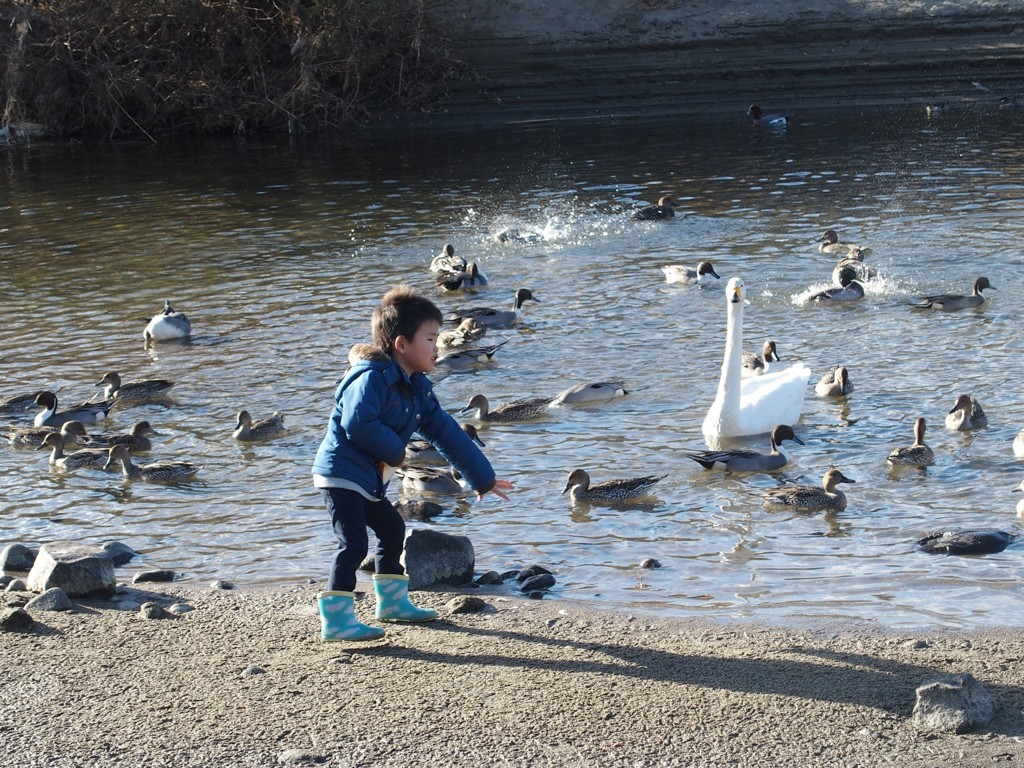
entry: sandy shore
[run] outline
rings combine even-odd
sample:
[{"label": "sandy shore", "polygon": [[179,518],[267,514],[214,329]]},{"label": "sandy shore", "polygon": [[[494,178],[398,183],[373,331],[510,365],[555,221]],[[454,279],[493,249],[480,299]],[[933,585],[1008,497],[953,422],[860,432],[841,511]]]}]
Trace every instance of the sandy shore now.
[{"label": "sandy shore", "polygon": [[[1024,633],[1015,631],[892,633],[847,623],[784,629],[661,619],[599,611],[558,600],[535,601],[511,596],[499,587],[465,591],[487,600],[487,612],[449,615],[444,606],[457,592],[416,592],[418,602],[440,609],[443,617],[429,625],[391,627],[385,640],[363,645],[321,643],[312,586],[230,592],[169,584],[145,590],[165,605],[182,600],[195,609],[176,618],[148,619],[104,601],[82,601],[74,612],[34,614],[39,623],[32,633],[3,633],[2,766],[268,766],[281,764],[347,766],[885,766],[987,766],[1024,760],[1024,692],[1020,674]],[[995,720],[981,731],[960,736],[919,733],[910,720],[917,687],[947,673],[972,673],[999,704]],[[359,612],[368,619],[373,598],[360,601]]]}]

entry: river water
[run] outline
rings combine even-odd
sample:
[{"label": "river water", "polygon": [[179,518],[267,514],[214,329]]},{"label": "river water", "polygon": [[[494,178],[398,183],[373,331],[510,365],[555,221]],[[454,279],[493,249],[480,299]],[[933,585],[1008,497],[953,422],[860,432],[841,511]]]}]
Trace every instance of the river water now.
[{"label": "river water", "polygon": [[[833,110],[801,114],[785,134],[755,134],[743,118],[715,123],[528,124],[455,133],[379,130],[342,142],[264,142],[20,148],[3,153],[0,396],[47,388],[69,405],[93,395],[102,373],[176,380],[170,401],[114,410],[103,428],[119,431],[146,417],[159,432],[151,459],[189,459],[203,465],[196,482],[170,486],[128,480],[97,470],[51,471],[43,451],[1,450],[0,541],[36,545],[57,539],[122,540],[145,555],[125,571],[167,566],[193,582],[222,578],[246,585],[325,579],[334,540],[308,472],[350,344],[368,339],[370,310],[389,285],[407,280],[448,308],[465,304],[510,305],[515,289],[528,286],[538,298],[517,327],[487,337],[508,342],[489,365],[438,382],[439,399],[453,412],[481,392],[493,402],[553,393],[579,382],[621,378],[631,394],[604,405],[559,408],[535,422],[481,428],[487,455],[516,488],[511,500],[442,499],[446,512],[425,525],[472,538],[480,571],[541,562],[558,573],[555,594],[605,607],[776,622],[813,617],[867,618],[889,626],[1024,625],[1020,544],[984,557],[931,556],[918,552],[914,541],[932,531],[1017,528],[1015,489],[1023,474],[1010,446],[1024,419],[1020,284],[1024,181],[1018,115],[976,106],[929,119],[921,105],[885,111]],[[812,368],[812,385],[828,366],[846,364],[857,390],[844,401],[822,400],[809,389],[788,466],[777,476],[706,471],[683,454],[704,447],[700,424],[716,392],[725,334],[724,278],[742,276],[750,294],[745,313],[746,349],[773,337],[784,361],[801,360]],[[817,253],[816,241],[826,227],[873,249],[868,258],[883,274],[861,303],[829,307],[806,303],[809,290],[827,285],[836,257]],[[854,480],[845,512],[785,513],[765,508],[758,493],[783,481],[815,485],[833,464]],[[617,507],[573,504],[559,492],[576,466],[600,480],[644,474],[667,474],[649,500]],[[445,242],[481,264],[492,284],[465,297],[439,294],[426,267]],[[997,288],[981,310],[947,314],[912,311],[907,301],[922,293],[966,292],[981,274]],[[194,322],[192,342],[144,348],[141,330],[167,297]],[[893,472],[884,461],[891,448],[911,444],[913,420],[925,415],[937,462],[926,471]],[[239,410],[286,413],[288,434],[265,443],[243,446],[230,437]],[[992,426],[969,436],[944,430],[943,418],[960,392],[972,392],[986,409]],[[724,279],[699,290],[665,284],[660,266],[710,259]],[[680,216],[663,224],[630,222],[629,211],[664,194],[680,200]],[[507,223],[533,227],[545,235],[539,244],[498,244],[490,234]],[[7,425],[27,424],[32,413],[2,417]],[[643,558],[657,558],[662,569],[640,570]],[[764,438],[734,442],[764,450]]]}]

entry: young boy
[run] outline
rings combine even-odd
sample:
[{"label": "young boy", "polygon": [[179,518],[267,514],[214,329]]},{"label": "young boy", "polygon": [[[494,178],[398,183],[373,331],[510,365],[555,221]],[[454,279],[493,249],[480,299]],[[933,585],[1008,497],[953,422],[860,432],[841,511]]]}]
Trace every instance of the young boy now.
[{"label": "young boy", "polygon": [[326,591],[317,594],[324,641],[355,641],[381,638],[385,630],[361,623],[354,614],[355,573],[368,551],[367,525],[376,535],[374,589],[377,600],[376,617],[382,621],[421,622],[436,619],[436,611],[417,607],[408,599],[408,579],[400,562],[405,536],[405,523],[385,494],[390,468],[403,465],[406,442],[415,430],[432,443],[461,473],[480,498],[491,492],[505,500],[512,483],[496,479],[492,466],[456,421],[439,406],[426,374],[434,370],[437,354],[436,340],[444,317],[429,299],[418,295],[408,286],[401,285],[389,290],[372,314],[373,346],[357,344],[350,356],[351,367],[336,389],[334,406],[313,465],[314,485],[320,488],[339,543]]}]

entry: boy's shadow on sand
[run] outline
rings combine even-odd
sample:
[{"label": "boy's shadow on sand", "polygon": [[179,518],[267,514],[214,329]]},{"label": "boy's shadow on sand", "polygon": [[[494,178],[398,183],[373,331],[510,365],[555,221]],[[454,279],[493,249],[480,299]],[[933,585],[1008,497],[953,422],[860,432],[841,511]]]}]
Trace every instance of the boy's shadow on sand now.
[{"label": "boy's shadow on sand", "polygon": [[[571,661],[531,658],[516,654],[513,645],[508,655],[430,652],[396,645],[385,645],[373,650],[373,654],[441,664],[463,665],[467,663],[502,667],[604,675],[701,686],[710,689],[729,690],[744,693],[771,694],[876,708],[902,718],[910,715],[917,687],[951,674],[944,670],[855,653],[838,652],[814,646],[814,640],[779,651],[791,656],[798,655],[803,659],[751,659],[677,653],[656,648],[541,637],[523,633],[454,625],[442,619],[432,626],[438,630],[574,649],[580,657]],[[1024,687],[983,683],[997,703],[996,717],[982,731],[1013,736],[1024,736],[1024,722],[1011,714],[1024,709]],[[599,660],[598,654],[614,657],[624,663]]]}]

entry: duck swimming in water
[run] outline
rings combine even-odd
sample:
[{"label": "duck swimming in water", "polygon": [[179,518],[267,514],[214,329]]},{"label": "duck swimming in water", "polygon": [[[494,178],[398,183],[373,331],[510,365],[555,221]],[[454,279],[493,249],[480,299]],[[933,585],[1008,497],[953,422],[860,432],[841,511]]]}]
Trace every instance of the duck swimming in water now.
[{"label": "duck swimming in water", "polygon": [[593,485],[589,475],[584,469],[575,469],[570,474],[566,484],[561,493],[565,494],[568,490],[572,502],[585,501],[606,501],[615,502],[645,496],[651,487],[667,476],[648,476],[604,481]]},{"label": "duck swimming in water", "polygon": [[753,104],[748,109],[746,114],[750,117],[755,128],[765,128],[775,130],[783,130],[787,128],[790,121],[791,117],[788,113],[774,113],[766,114],[759,105]]},{"label": "duck swimming in water", "polygon": [[819,252],[826,253],[842,253],[849,254],[853,249],[859,251],[861,256],[865,256],[870,252],[870,248],[859,245],[846,244],[839,241],[839,237],[836,231],[832,229],[827,229],[823,234],[819,240]]},{"label": "duck swimming in water", "polygon": [[656,205],[649,205],[639,209],[631,214],[630,219],[636,221],[648,221],[669,219],[675,216],[674,208],[680,205],[670,196],[661,196]]},{"label": "duck swimming in water", "polygon": [[765,504],[780,505],[808,510],[812,509],[839,510],[845,509],[847,505],[846,495],[835,487],[841,483],[855,483],[836,468],[830,468],[824,475],[821,487],[794,485],[784,486],[764,491]]},{"label": "duck swimming in water", "polygon": [[38,447],[49,434],[60,433],[65,437],[65,445],[76,443],[80,440],[84,441],[89,437],[84,426],[80,421],[66,421],[61,427],[53,426],[19,428],[13,430],[6,434],[11,445]]},{"label": "duck swimming in water", "polygon": [[700,451],[687,453],[686,456],[700,464],[706,469],[719,468],[730,471],[773,472],[787,465],[788,458],[781,450],[781,444],[788,439],[804,446],[803,441],[796,436],[790,425],[778,425],[770,434],[770,452],[766,454],[751,450]]},{"label": "duck swimming in water", "polygon": [[144,331],[144,339],[147,343],[157,341],[184,339],[189,337],[191,333],[191,323],[186,315],[172,308],[170,300],[165,300],[164,309],[150,320]]},{"label": "duck swimming in water", "polygon": [[743,370],[740,372],[744,378],[761,375],[768,372],[768,366],[773,362],[780,362],[781,360],[777,353],[777,349],[776,342],[772,340],[767,340],[763,343],[761,355],[757,355],[749,352],[743,352],[742,357]]},{"label": "duck swimming in water", "polygon": [[980,404],[971,394],[960,394],[954,406],[945,417],[945,427],[952,431],[967,431],[988,426],[988,419]]},{"label": "duck swimming in water", "polygon": [[108,469],[119,461],[122,466],[122,473],[126,478],[157,482],[172,482],[190,479],[196,475],[201,467],[190,462],[180,461],[159,461],[137,466],[132,462],[128,447],[124,445],[115,445],[108,450],[108,457],[102,468]]},{"label": "duck swimming in water", "polygon": [[[66,446],[65,432],[47,434],[36,450],[51,449],[49,464],[63,469],[76,469],[86,467],[103,467],[107,458],[107,451],[99,448],[84,448],[65,455],[63,451]],[[69,422],[73,425],[78,422]]]},{"label": "duck swimming in water", "polygon": [[160,435],[147,420],[141,420],[132,425],[128,433],[118,434],[108,434],[90,435],[83,445],[87,447],[101,447],[108,448],[117,444],[126,445],[132,452],[148,452],[153,448],[149,435]]},{"label": "duck swimming in water", "polygon": [[913,446],[896,448],[887,456],[887,462],[892,465],[902,466],[925,467],[931,465],[934,460],[934,452],[924,442],[926,424],[924,417],[918,417],[915,422],[914,434],[915,438]]},{"label": "duck swimming in water", "polygon": [[103,396],[104,400],[143,401],[163,396],[176,382],[164,379],[140,380],[122,382],[120,375],[116,372],[112,371],[106,373],[96,386],[104,386]]},{"label": "duck swimming in water", "polygon": [[852,247],[845,257],[836,264],[833,270],[832,279],[833,284],[839,287],[843,287],[844,283],[842,279],[844,270],[852,270],[854,279],[862,283],[878,277],[878,270],[864,263],[865,255],[865,250],[857,247]]},{"label": "duck swimming in water", "polygon": [[661,267],[667,284],[696,285],[702,283],[701,278],[705,275],[709,275],[716,279],[720,278],[710,261],[701,261],[696,268],[679,265],[667,265]]},{"label": "duck swimming in water", "polygon": [[434,273],[454,273],[463,272],[467,266],[466,260],[461,256],[456,255],[454,246],[450,243],[446,243],[443,247],[441,253],[433,258],[430,265],[430,271]]},{"label": "duck swimming in water", "polygon": [[840,287],[832,287],[818,292],[810,296],[808,300],[822,303],[847,302],[857,301],[863,298],[865,294],[864,287],[856,278],[856,271],[851,267],[845,267],[840,271],[839,278]]},{"label": "duck swimming in water", "polygon": [[932,308],[948,312],[969,308],[976,308],[981,306],[985,300],[982,292],[987,289],[996,290],[986,277],[980,277],[975,280],[971,295],[945,294],[926,296],[922,297],[911,305],[916,308]]},{"label": "duck swimming in water", "polygon": [[67,421],[79,421],[85,424],[98,422],[107,416],[113,405],[112,401],[87,402],[63,411],[57,411],[58,403],[56,395],[49,391],[43,391],[36,394],[35,403],[44,409],[35,416],[33,424],[37,427],[49,426],[58,427]]},{"label": "duck swimming in water", "polygon": [[486,335],[487,328],[472,317],[467,317],[454,329],[440,332],[437,337],[437,345],[439,349],[450,350],[468,346],[478,341]]},{"label": "duck swimming in water", "polygon": [[476,418],[481,421],[500,422],[518,422],[538,417],[544,414],[553,399],[544,397],[521,399],[505,403],[490,411],[488,399],[480,393],[472,397],[467,406],[462,409],[462,413],[476,411]]},{"label": "duck swimming in water", "polygon": [[523,311],[523,306],[526,301],[540,302],[529,289],[521,288],[515,293],[512,309],[508,310],[503,310],[486,307],[473,307],[456,309],[445,319],[449,322],[460,323],[467,318],[472,318],[482,325],[491,327],[511,325],[520,319]]},{"label": "duck swimming in water", "polygon": [[595,382],[577,384],[561,392],[551,401],[551,405],[592,403],[608,401],[617,397],[624,396],[629,393],[621,382]]},{"label": "duck swimming in water", "polygon": [[816,385],[815,390],[816,394],[821,397],[844,397],[853,392],[854,388],[850,380],[848,371],[845,366],[836,366],[827,371]]},{"label": "duck swimming in water", "polygon": [[248,411],[243,409],[236,414],[236,424],[232,437],[237,440],[250,442],[263,440],[275,437],[284,432],[284,415],[277,412],[268,417],[254,421]]}]

